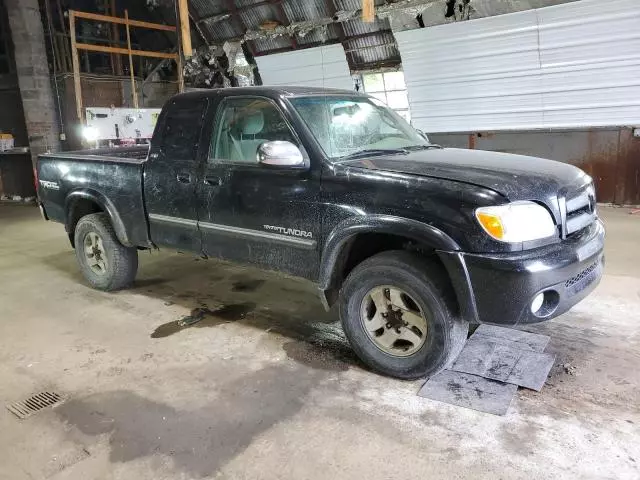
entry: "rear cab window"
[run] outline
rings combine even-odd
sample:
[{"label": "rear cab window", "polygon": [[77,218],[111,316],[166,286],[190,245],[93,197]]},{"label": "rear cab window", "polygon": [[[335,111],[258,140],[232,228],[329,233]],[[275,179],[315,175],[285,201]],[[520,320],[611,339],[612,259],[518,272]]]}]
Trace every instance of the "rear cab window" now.
[{"label": "rear cab window", "polygon": [[189,100],[174,101],[168,108],[167,113],[164,119],[158,146],[163,157],[173,161],[196,161],[203,121],[207,105],[207,99]]}]

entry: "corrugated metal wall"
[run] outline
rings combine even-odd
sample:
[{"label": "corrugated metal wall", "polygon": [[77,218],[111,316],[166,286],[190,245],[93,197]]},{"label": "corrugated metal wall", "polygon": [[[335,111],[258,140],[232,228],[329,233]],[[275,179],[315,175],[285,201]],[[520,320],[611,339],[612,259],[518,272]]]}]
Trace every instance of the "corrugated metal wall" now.
[{"label": "corrugated metal wall", "polygon": [[258,57],[255,58],[264,85],[295,85],[332,88],[353,89],[353,83],[342,45],[338,44]]},{"label": "corrugated metal wall", "polygon": [[512,131],[464,133],[445,133],[431,134],[429,137],[432,142],[449,147],[487,150],[548,158],[577,166],[593,177],[599,202],[629,205],[640,205],[640,139],[633,137],[633,129],[621,127],[610,127],[593,129],[545,131]]},{"label": "corrugated metal wall", "polygon": [[412,118],[415,126],[429,132],[459,132],[468,131],[640,125],[640,11],[637,0],[582,0],[577,2],[482,19],[396,33],[409,93]]}]

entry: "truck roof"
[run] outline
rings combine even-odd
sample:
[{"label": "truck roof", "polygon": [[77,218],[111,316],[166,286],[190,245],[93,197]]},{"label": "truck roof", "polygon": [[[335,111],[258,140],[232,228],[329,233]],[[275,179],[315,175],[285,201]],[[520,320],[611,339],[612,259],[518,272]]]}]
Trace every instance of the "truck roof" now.
[{"label": "truck roof", "polygon": [[198,98],[206,96],[212,96],[220,94],[245,95],[285,96],[283,97],[297,96],[330,94],[351,95],[358,95],[359,93],[355,91],[345,89],[299,86],[253,86],[249,87],[235,87],[208,89],[198,89],[176,95],[174,98]]}]

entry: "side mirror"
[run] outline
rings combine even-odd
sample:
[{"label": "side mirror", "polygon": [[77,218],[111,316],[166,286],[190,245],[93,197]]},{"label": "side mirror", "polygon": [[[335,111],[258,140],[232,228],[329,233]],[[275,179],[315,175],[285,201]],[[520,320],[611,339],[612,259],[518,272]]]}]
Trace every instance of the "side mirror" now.
[{"label": "side mirror", "polygon": [[285,141],[268,141],[261,144],[257,151],[258,163],[263,165],[283,167],[301,167],[305,165],[304,158],[299,148],[291,142]]}]

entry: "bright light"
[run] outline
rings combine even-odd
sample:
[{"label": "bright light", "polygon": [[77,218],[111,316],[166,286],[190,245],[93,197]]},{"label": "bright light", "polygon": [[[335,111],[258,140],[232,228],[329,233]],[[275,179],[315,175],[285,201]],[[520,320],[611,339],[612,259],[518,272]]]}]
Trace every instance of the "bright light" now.
[{"label": "bright light", "polygon": [[542,307],[544,300],[544,293],[539,293],[534,299],[531,304],[531,312],[535,314]]},{"label": "bright light", "polygon": [[99,130],[95,127],[88,126],[83,128],[83,135],[85,139],[89,142],[93,142],[99,139]]}]

